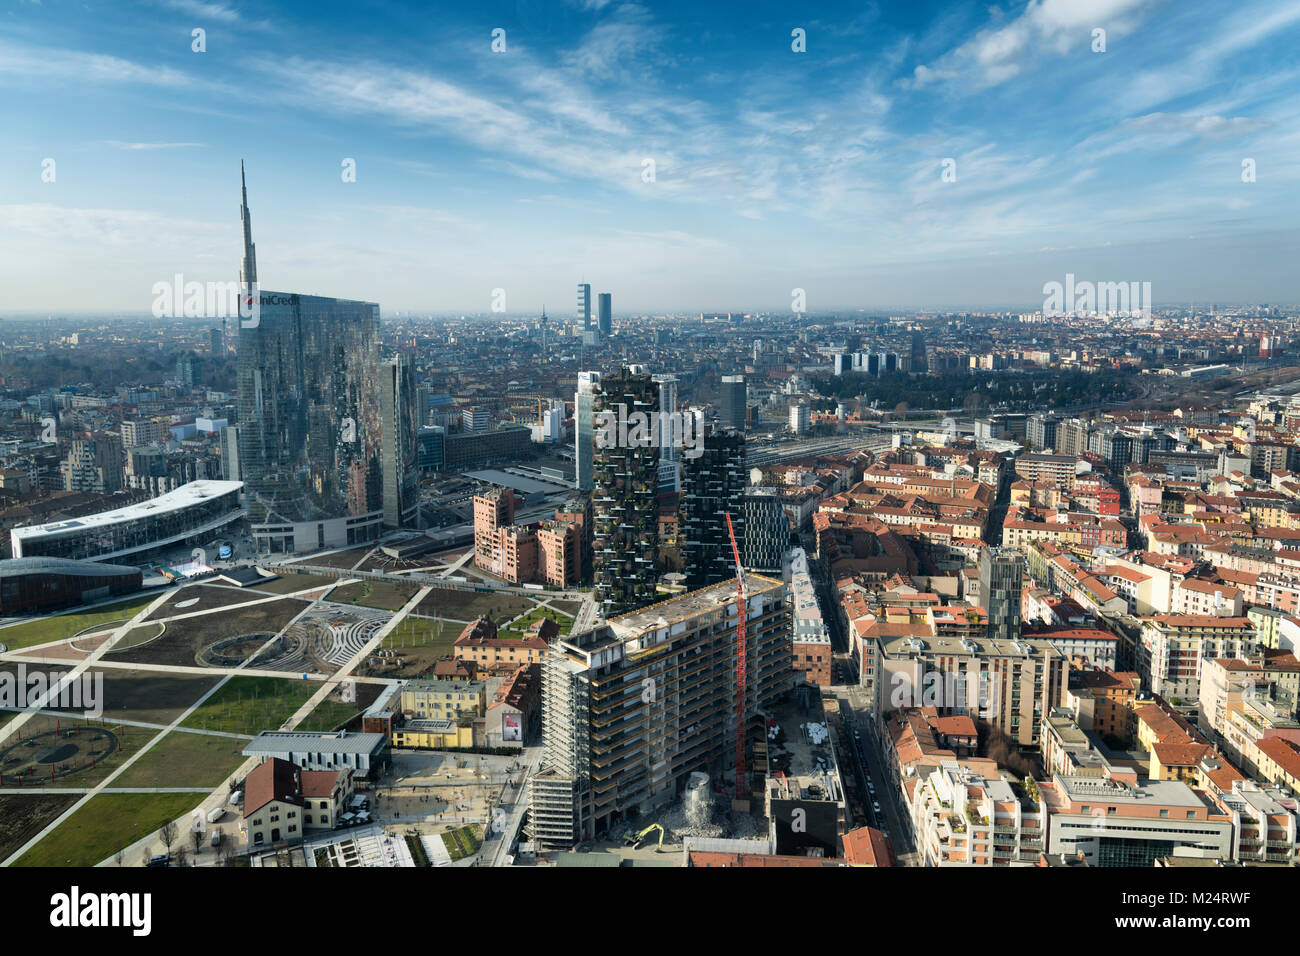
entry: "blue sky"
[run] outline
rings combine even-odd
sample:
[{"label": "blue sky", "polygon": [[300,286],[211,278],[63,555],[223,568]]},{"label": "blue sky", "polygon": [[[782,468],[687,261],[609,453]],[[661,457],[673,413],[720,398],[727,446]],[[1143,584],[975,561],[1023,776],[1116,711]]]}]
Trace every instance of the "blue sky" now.
[{"label": "blue sky", "polygon": [[[378,300],[386,311],[487,312],[493,288],[505,288],[508,310],[571,314],[578,280],[614,294],[615,311],[788,309],[793,287],[806,289],[808,309],[1040,305],[1045,281],[1152,281],[1155,302],[1295,302],[1300,242],[1300,1],[1043,0],[1027,3],[719,3],[526,0],[469,4],[246,3],[200,0],[112,3],[17,0],[0,11],[0,312],[149,311],[152,285],[177,273],[197,281],[234,279],[239,263],[238,160],[246,160],[262,287]],[[206,30],[206,53],[192,52],[193,29]],[[356,182],[342,182],[341,163],[356,160]],[[793,29],[805,30],[806,53],[792,51]],[[496,28],[505,30],[505,53],[490,49]],[[1242,182],[1244,159],[1254,160],[1256,182]],[[43,160],[54,159],[55,181],[42,182]],[[943,182],[944,159],[955,161],[956,181]],[[1105,52],[1092,51],[1096,28],[1105,30]],[[643,182],[644,160],[654,160],[655,181]]]}]

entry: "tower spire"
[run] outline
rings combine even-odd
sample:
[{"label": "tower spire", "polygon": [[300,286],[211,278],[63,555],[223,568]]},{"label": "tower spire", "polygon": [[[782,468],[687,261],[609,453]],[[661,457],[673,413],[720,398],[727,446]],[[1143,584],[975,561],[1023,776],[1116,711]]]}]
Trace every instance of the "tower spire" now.
[{"label": "tower spire", "polygon": [[241,219],[243,234],[243,254],[240,273],[241,286],[246,290],[250,288],[257,283],[255,248],[251,235],[251,219],[248,207],[244,164],[241,159]]}]

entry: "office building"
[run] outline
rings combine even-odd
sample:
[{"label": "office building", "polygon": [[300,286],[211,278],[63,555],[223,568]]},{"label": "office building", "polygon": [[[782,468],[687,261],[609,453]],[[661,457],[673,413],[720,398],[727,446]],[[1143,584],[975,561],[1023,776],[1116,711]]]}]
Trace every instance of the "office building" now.
[{"label": "office building", "polygon": [[603,337],[609,336],[612,331],[612,293],[600,293],[598,297],[598,333]]},{"label": "office building", "polygon": [[[732,764],[736,723],[736,585],[734,579],[613,618],[592,630],[556,639],[542,661],[543,738],[545,749],[542,768],[531,780],[530,836],[543,849],[563,848],[605,832],[630,815],[649,812],[674,800],[688,773]],[[791,619],[786,586],[777,580],[750,574],[746,637],[747,676],[746,703],[751,744],[765,738],[765,715],[793,685],[790,656]],[[743,787],[752,793],[752,779]]]},{"label": "office building", "polygon": [[592,330],[592,316],[591,285],[587,283],[580,283],[577,287],[577,321],[580,328],[586,330]]},{"label": "office building", "polygon": [[790,523],[777,490],[773,488],[752,488],[742,496],[742,510],[744,517],[744,539],[742,559],[747,569],[775,572],[782,568],[785,555],[791,544]]},{"label": "office building", "polygon": [[257,308],[240,319],[238,351],[238,443],[246,506],[259,551],[281,553],[369,542],[379,537],[383,516],[380,485],[379,306],[374,303],[259,290],[245,187],[241,212],[244,229],[244,254],[241,272],[247,294],[258,298]]},{"label": "office building", "polygon": [[381,442],[381,457],[383,524],[389,528],[414,527],[419,524],[419,479],[416,390],[413,365],[408,355],[400,354],[382,365],[380,372]]},{"label": "office building", "polygon": [[14,557],[56,557],[77,560],[114,561],[129,556],[138,561],[160,550],[199,541],[209,541],[227,527],[243,517],[239,505],[240,483],[200,479],[156,498],[110,511],[42,524],[10,529],[11,550]]},{"label": "office building", "polygon": [[723,375],[721,381],[719,408],[719,421],[722,426],[743,431],[746,423],[747,391],[746,378],[742,375]]},{"label": "office building", "polygon": [[594,446],[593,417],[596,392],[602,374],[597,371],[578,372],[575,399],[575,470],[576,486],[580,491],[592,491],[592,466]]},{"label": "office building", "polygon": [[228,425],[220,430],[220,450],[222,469],[222,478],[227,481],[242,481],[240,470],[238,447],[238,426]]},{"label": "office building", "polygon": [[980,589],[980,599],[988,614],[987,636],[992,640],[1013,641],[1020,637],[1021,629],[1021,588],[1023,576],[1023,556],[1012,549],[988,548],[981,551],[978,562]]}]

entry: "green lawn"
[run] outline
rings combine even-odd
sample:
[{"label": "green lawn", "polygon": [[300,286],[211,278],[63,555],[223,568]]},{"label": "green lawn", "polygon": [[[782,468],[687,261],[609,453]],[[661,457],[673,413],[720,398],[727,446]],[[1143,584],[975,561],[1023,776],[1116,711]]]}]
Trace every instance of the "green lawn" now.
[{"label": "green lawn", "polygon": [[502,628],[499,632],[499,636],[505,638],[523,639],[529,626],[545,617],[555,621],[562,636],[568,634],[574,622],[572,618],[546,607],[539,607],[511,624],[509,628]]},{"label": "green lawn", "polygon": [[142,608],[157,598],[156,593],[101,606],[88,611],[75,611],[0,628],[0,643],[5,644],[11,650],[62,640],[90,627],[124,622],[132,617]]},{"label": "green lawn", "polygon": [[481,829],[476,823],[442,833],[442,840],[447,849],[453,862],[472,855],[477,852],[481,844]]},{"label": "green lawn", "polygon": [[[110,857],[119,849],[155,833],[165,822],[181,817],[201,802],[203,794],[158,793],[154,794],[101,794],[96,796],[15,862],[19,866],[93,866]],[[164,850],[160,839],[155,839],[151,852],[158,853]],[[173,845],[173,852],[182,845],[183,832]],[[140,865],[140,858],[123,861],[132,865]]]},{"label": "green lawn", "polygon": [[113,781],[112,787],[204,787],[215,788],[245,760],[241,752],[248,742],[243,739],[192,733],[173,730]]},{"label": "green lawn", "polygon": [[294,729],[299,731],[310,732],[321,732],[334,730],[353,718],[360,711],[355,704],[343,702],[327,697]]},{"label": "green lawn", "polygon": [[224,684],[181,724],[187,727],[253,735],[265,730],[275,730],[319,689],[320,682],[273,677],[235,676]]},{"label": "green lawn", "polygon": [[334,588],[328,596],[328,601],[357,605],[371,608],[395,611],[403,607],[419,589],[412,585],[402,585],[384,581],[364,580]]},{"label": "green lawn", "polygon": [[450,654],[453,643],[466,625],[429,618],[416,617],[407,614],[384,639],[382,646],[387,649],[399,649],[405,647],[438,647],[445,648],[445,653]]}]

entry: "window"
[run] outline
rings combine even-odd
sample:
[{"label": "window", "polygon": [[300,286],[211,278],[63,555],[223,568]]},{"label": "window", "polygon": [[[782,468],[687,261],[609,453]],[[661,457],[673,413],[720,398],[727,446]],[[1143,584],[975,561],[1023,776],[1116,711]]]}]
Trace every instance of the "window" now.
[{"label": "window", "polygon": [[1169,809],[1163,809],[1159,811],[1159,816],[1162,818],[1169,818]]}]

